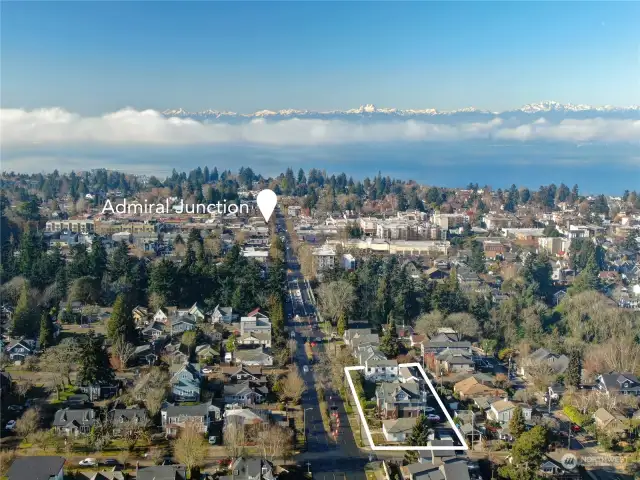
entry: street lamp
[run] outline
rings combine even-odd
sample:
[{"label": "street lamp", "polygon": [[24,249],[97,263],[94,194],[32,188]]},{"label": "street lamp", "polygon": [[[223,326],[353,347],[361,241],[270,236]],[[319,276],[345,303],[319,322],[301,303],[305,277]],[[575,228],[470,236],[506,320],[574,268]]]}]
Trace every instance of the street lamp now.
[{"label": "street lamp", "polygon": [[306,412],[307,410],[311,410],[314,408],[310,407],[303,410],[303,424],[304,434],[305,448],[307,445],[307,440],[306,421]]}]

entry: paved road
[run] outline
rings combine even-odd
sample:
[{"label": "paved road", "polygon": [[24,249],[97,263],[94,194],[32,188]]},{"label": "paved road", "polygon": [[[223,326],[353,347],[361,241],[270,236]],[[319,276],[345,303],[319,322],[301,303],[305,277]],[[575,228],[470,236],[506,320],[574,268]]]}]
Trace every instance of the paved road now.
[{"label": "paved road", "polygon": [[[316,326],[315,309],[307,285],[299,269],[299,265],[292,250],[287,251],[287,282],[291,296],[291,300],[286,307],[289,328],[294,330],[298,344],[295,361],[299,366],[306,384],[307,389],[301,403],[306,413],[307,451],[297,456],[296,461],[312,471],[316,479],[336,480],[345,478],[357,480],[366,480],[364,466],[369,461],[368,456],[362,453],[358,447],[349,426],[342,401],[335,392],[326,392],[326,396],[331,396],[330,405],[336,405],[341,425],[335,438],[324,428],[315,386],[317,379],[312,364],[308,373],[303,373],[303,367],[309,363],[303,345],[309,337],[313,342],[317,338],[321,339],[314,348],[316,352],[322,354],[325,350],[325,334]],[[280,235],[285,236],[285,244],[291,246],[283,217],[277,217],[277,224],[281,230]]]}]

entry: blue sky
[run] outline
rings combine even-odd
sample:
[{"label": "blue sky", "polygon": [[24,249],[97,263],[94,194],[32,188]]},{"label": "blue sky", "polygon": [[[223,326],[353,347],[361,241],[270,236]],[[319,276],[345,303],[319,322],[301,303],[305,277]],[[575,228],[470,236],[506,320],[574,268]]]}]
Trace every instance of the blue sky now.
[{"label": "blue sky", "polygon": [[577,103],[628,105],[640,102],[640,3],[586,2],[357,3],[137,2],[49,2],[1,2],[1,102],[3,108],[32,108],[57,106],[86,115],[115,111],[126,106],[159,109],[183,107],[190,110],[215,109],[248,112],[260,109],[292,108],[326,110],[351,108],[365,103],[402,108],[454,109],[469,106],[499,110],[541,100]]}]

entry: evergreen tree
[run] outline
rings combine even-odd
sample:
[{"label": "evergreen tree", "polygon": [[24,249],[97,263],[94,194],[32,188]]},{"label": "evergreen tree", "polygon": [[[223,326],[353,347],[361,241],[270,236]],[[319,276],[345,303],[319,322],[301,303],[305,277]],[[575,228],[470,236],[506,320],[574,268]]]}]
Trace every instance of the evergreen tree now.
[{"label": "evergreen tree", "polygon": [[91,251],[89,255],[89,259],[91,271],[91,276],[101,279],[106,270],[107,266],[107,255],[106,250],[103,243],[100,239],[95,239],[91,246]]},{"label": "evergreen tree", "polygon": [[[430,434],[432,425],[425,415],[420,415],[417,420],[407,441],[407,445],[412,446],[427,446],[429,442],[429,434]],[[410,464],[418,460],[418,452],[414,450],[406,451],[405,458]]]},{"label": "evergreen tree", "polygon": [[38,313],[36,309],[35,304],[31,301],[29,293],[29,286],[28,282],[25,282],[22,287],[21,291],[12,319],[12,327],[11,332],[14,337],[19,337],[23,336],[31,338],[35,337],[38,331]]},{"label": "evergreen tree", "polygon": [[78,381],[80,385],[109,384],[114,380],[115,376],[110,364],[109,356],[102,339],[91,330],[84,338],[81,346],[80,365],[78,372]]},{"label": "evergreen tree", "polygon": [[338,319],[337,324],[337,332],[340,337],[342,337],[344,333],[347,329],[348,328],[348,324],[346,316],[344,313],[341,313]]},{"label": "evergreen tree", "polygon": [[568,366],[564,378],[564,382],[566,386],[571,386],[576,388],[580,385],[581,379],[582,361],[580,352],[575,349],[570,352]]},{"label": "evergreen tree", "polygon": [[269,298],[269,318],[271,322],[274,336],[279,337],[284,337],[284,310],[281,299],[275,295],[271,295]]},{"label": "evergreen tree", "polygon": [[596,261],[595,252],[592,251],[586,264],[585,267],[576,278],[570,289],[570,293],[573,294],[588,290],[599,290],[601,287],[599,276],[600,270]]},{"label": "evergreen tree", "polygon": [[474,272],[479,273],[484,273],[486,269],[485,264],[485,258],[484,249],[482,243],[477,241],[473,241],[471,248],[471,255],[469,261],[469,266]]},{"label": "evergreen tree", "polygon": [[633,229],[629,231],[629,232],[623,244],[624,248],[634,252],[638,249],[638,243],[636,238],[640,237],[640,233],[637,229]]},{"label": "evergreen tree", "polygon": [[118,338],[122,338],[128,342],[134,343],[136,338],[135,326],[130,307],[127,302],[124,294],[119,294],[114,304],[111,315],[107,323],[107,337],[114,343]]},{"label": "evergreen tree", "polygon": [[398,356],[399,352],[397,337],[397,333],[395,330],[395,324],[392,319],[386,330],[380,343],[380,351],[385,354],[389,358],[394,358]]},{"label": "evergreen tree", "polygon": [[42,312],[40,323],[39,344],[39,349],[45,349],[53,345],[54,341],[53,334],[53,328],[49,316],[46,312]]},{"label": "evergreen tree", "polygon": [[523,412],[521,406],[517,406],[514,410],[513,415],[509,422],[509,429],[511,433],[516,440],[526,431],[526,426]]}]

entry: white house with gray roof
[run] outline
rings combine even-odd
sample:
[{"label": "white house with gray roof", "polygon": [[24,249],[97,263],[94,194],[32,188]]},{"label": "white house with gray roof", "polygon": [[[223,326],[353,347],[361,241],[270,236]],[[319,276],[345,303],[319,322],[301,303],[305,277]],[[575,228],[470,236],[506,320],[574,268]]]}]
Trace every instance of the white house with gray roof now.
[{"label": "white house with gray roof", "polygon": [[383,381],[392,382],[398,380],[398,362],[395,360],[368,359],[365,363],[364,375],[366,379],[374,382]]}]

